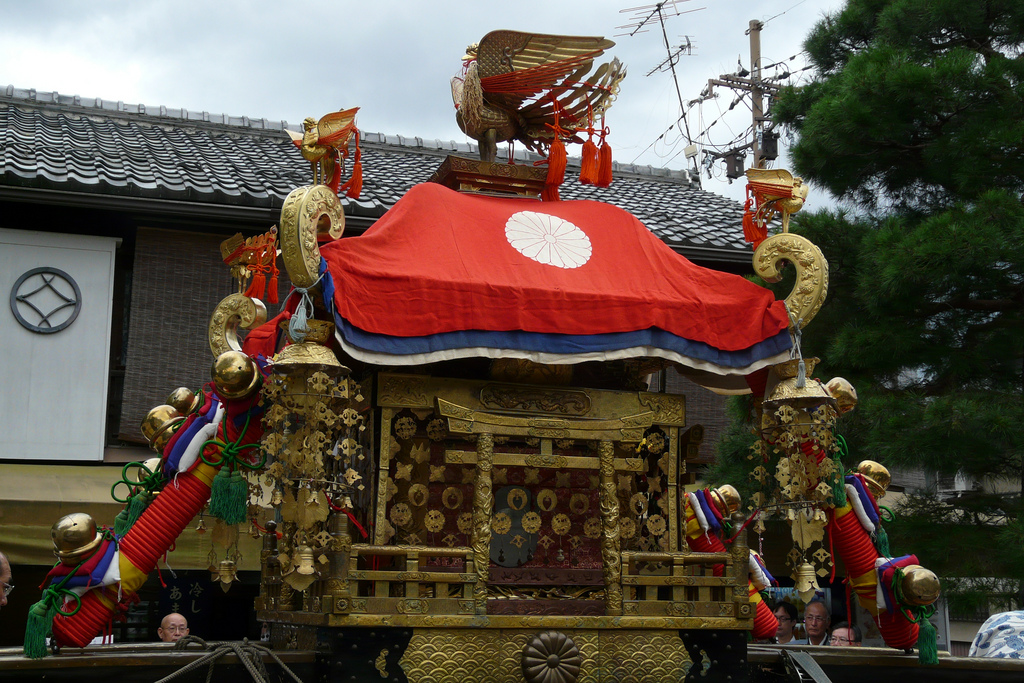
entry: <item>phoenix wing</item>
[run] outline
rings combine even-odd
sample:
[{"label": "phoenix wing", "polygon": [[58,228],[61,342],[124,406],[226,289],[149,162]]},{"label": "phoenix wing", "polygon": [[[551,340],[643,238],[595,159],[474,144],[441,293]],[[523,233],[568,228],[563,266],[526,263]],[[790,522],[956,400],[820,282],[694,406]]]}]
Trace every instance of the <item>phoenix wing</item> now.
[{"label": "phoenix wing", "polygon": [[613,41],[599,37],[586,37],[534,34],[503,30],[489,32],[480,42],[477,54],[478,67],[482,86],[488,101],[492,104],[513,111],[520,109],[526,100],[559,87],[572,88],[568,81],[577,81],[590,70],[593,60],[614,45]]}]

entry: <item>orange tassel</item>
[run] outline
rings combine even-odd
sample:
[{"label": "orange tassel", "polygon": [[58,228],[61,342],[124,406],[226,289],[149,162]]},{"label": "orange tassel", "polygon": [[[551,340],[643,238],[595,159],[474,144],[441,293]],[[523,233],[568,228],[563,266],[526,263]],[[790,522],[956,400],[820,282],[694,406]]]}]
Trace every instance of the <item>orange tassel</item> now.
[{"label": "orange tassel", "polygon": [[752,210],[753,198],[748,196],[744,206],[744,213],[742,222],[745,241],[752,243],[755,250],[767,237],[767,230],[766,226],[759,226],[754,219],[754,211]]},{"label": "orange tassel", "polygon": [[550,147],[548,161],[548,171],[544,188],[542,192],[542,201],[560,201],[559,188],[564,179],[567,157],[565,147],[560,138],[556,136]]},{"label": "orange tassel", "polygon": [[361,192],[363,181],[363,174],[361,161],[357,159],[353,166],[352,175],[346,185],[348,187],[347,196],[354,199],[358,199]]},{"label": "orange tassel", "polygon": [[597,146],[592,139],[588,139],[583,145],[580,178],[581,183],[588,185],[597,185],[599,176],[599,158]]},{"label": "orange tassel", "polygon": [[612,151],[610,145],[603,139],[599,154],[599,162],[598,179],[595,185],[599,187],[609,187],[613,179],[612,172]]}]

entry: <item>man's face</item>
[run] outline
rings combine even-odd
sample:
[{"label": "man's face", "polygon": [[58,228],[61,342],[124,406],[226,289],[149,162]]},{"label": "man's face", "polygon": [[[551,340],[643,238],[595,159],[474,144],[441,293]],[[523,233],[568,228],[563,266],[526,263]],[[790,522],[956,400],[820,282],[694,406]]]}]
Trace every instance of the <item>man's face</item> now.
[{"label": "man's face", "polygon": [[804,623],[806,632],[809,639],[818,640],[823,637],[828,628],[830,620],[824,606],[820,603],[812,602],[805,609]]},{"label": "man's face", "polygon": [[830,644],[842,647],[853,647],[860,646],[861,642],[854,642],[855,635],[852,629],[848,628],[837,628],[834,631],[830,639]]},{"label": "man's face", "polygon": [[175,614],[171,614],[164,618],[160,628],[158,628],[158,635],[163,642],[176,642],[189,633],[186,620],[181,615]]},{"label": "man's face", "polygon": [[11,587],[12,576],[10,566],[5,557],[0,556],[0,608],[7,606],[7,593]]},{"label": "man's face", "polygon": [[794,625],[794,620],[790,618],[786,610],[780,608],[774,613],[778,621],[777,637],[782,638],[787,638],[792,635]]}]

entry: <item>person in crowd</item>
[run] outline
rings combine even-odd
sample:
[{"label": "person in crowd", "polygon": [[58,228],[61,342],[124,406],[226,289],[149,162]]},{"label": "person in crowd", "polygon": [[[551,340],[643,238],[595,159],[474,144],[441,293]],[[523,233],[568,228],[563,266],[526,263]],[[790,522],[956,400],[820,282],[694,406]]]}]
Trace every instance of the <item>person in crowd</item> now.
[{"label": "person in crowd", "polygon": [[14,587],[11,583],[12,579],[11,567],[8,559],[4,553],[0,552],[0,609],[7,605],[7,599]]},{"label": "person in crowd", "polygon": [[783,644],[794,642],[795,637],[793,632],[796,625],[798,612],[796,606],[789,602],[783,601],[777,602],[773,611],[778,621],[778,627],[776,635],[776,643]]},{"label": "person in crowd", "polygon": [[860,628],[852,625],[845,621],[837,624],[832,630],[829,640],[829,644],[833,646],[846,647],[860,647],[862,644],[862,637]]},{"label": "person in crowd", "polygon": [[164,617],[157,631],[158,636],[162,642],[176,642],[188,634],[189,630],[186,619],[180,613],[170,613]]},{"label": "person in crowd", "polygon": [[830,624],[830,616],[828,608],[822,600],[815,599],[806,605],[804,613],[804,625],[807,638],[794,641],[794,644],[829,645],[829,638],[828,631]]}]

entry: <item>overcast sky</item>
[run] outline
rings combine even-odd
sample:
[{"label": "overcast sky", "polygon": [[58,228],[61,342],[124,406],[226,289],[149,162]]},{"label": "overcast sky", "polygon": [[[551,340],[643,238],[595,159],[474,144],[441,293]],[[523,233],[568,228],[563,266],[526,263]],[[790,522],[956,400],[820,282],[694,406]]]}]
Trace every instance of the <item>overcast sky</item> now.
[{"label": "overcast sky", "polygon": [[[466,141],[455,122],[448,80],[460,70],[465,47],[493,29],[510,29],[541,33],[606,36],[618,43],[609,53],[627,64],[629,73],[607,118],[616,161],[677,169],[686,166],[683,134],[674,126],[680,111],[676,88],[668,71],[645,75],[667,58],[659,23],[635,36],[618,36],[637,13],[620,11],[641,5],[643,0],[471,2],[453,0],[376,2],[320,1],[297,3],[221,0],[113,0],[95,1],[0,0],[0,84],[95,98],[292,122],[353,106],[361,107],[357,123],[362,130],[415,137]],[[690,0],[676,4],[683,15],[666,18],[666,31],[672,47],[690,39],[693,54],[680,56],[676,66],[683,103],[698,98],[708,79],[737,71],[737,62],[750,69],[748,25],[753,18],[765,22],[761,43],[763,64],[781,64],[765,71],[766,77],[784,69],[794,73],[806,65],[800,47],[812,25],[844,4],[839,0]],[[749,98],[727,112],[737,93],[721,88],[717,98],[689,108],[689,129],[694,138],[717,120],[700,142],[726,146],[750,126]],[[711,182],[704,173],[704,188],[739,199],[743,194],[741,180],[729,187],[718,163]]]}]

